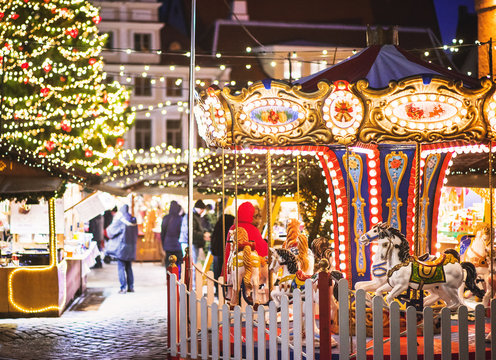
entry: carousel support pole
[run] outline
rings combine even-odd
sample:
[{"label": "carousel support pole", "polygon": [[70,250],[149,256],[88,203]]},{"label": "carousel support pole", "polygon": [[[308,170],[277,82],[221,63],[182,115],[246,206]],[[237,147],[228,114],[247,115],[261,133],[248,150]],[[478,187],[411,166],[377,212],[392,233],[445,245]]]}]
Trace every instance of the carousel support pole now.
[{"label": "carousel support pole", "polygon": [[[193,159],[192,154],[195,131],[194,130],[194,102],[195,80],[195,46],[196,24],[196,0],[191,0],[191,29],[190,56],[189,79],[189,111],[188,134],[188,244],[190,251],[190,255],[193,250],[193,184]],[[193,271],[196,271],[192,265],[193,256],[189,256],[189,263],[190,279],[193,279]]]},{"label": "carousel support pole", "polygon": [[[221,200],[222,208],[222,249],[221,257],[222,261],[222,270],[224,269],[226,265],[225,263],[224,265],[225,257],[226,238],[225,229],[225,202],[225,151],[223,147],[222,149],[222,196]],[[219,285],[218,284],[216,285],[217,289],[217,294],[219,297],[219,291],[223,291],[225,289],[219,289]],[[220,272],[224,274],[224,278],[226,274],[224,271],[223,271]],[[225,283],[225,279],[224,279],[223,283]]]},{"label": "carousel support pole", "polygon": [[[272,201],[271,184],[272,180],[271,173],[271,156],[270,149],[267,149],[266,158],[267,182],[266,194],[267,224],[267,228],[268,250],[269,248],[268,255],[268,264],[271,264],[272,259],[271,258],[271,253],[270,248],[273,247],[272,238],[272,231],[271,227],[272,221],[271,216],[272,218]],[[271,270],[269,268],[268,273],[269,279],[269,297],[272,290],[272,279],[273,275]]]},{"label": "carousel support pole", "polygon": [[415,187],[415,222],[414,245],[414,254],[417,256],[421,255],[421,251],[420,247],[419,238],[420,213],[420,166],[421,146],[420,142],[416,142],[416,164]]},{"label": "carousel support pole", "polygon": [[[494,232],[493,227],[493,193],[492,170],[492,163],[493,159],[492,152],[492,141],[490,141],[489,146],[489,158],[488,165],[489,169],[488,180],[489,181],[490,201],[490,259],[491,283],[493,283],[494,271],[493,258],[494,260],[494,240],[493,236]],[[491,286],[491,300],[494,296],[494,286]]]},{"label": "carousel support pole", "polygon": [[[346,146],[346,156],[347,188],[346,188],[348,211],[348,233],[351,238],[351,222],[350,215],[351,217],[350,204],[350,200],[351,194],[350,192],[351,188],[349,170],[350,169],[349,164],[349,159],[350,155],[348,146]],[[350,255],[348,258],[348,272],[350,275],[352,274],[351,269],[352,263]],[[351,331],[350,334],[350,353],[353,353],[353,341]],[[352,277],[351,275],[348,282],[350,290],[352,289],[353,285]],[[352,326],[352,319],[350,316],[349,321],[349,328],[353,327]],[[347,300],[350,302],[352,299]]]},{"label": "carousel support pole", "polygon": [[299,179],[300,173],[299,165],[300,155],[297,155],[296,162],[296,167],[297,171],[296,172],[297,176],[296,180],[297,188],[297,194],[296,198],[297,206],[297,219],[300,220],[300,211],[299,207],[300,203],[300,183]]},{"label": "carousel support pole", "polygon": [[[235,183],[235,207],[236,211],[235,216],[235,225],[236,233],[234,245],[235,247],[235,254],[238,254],[239,248],[239,243],[238,222],[239,224],[238,217],[238,172],[237,153],[237,149],[235,144],[234,147],[234,161]],[[233,297],[234,299],[234,294],[238,297],[241,289],[241,285],[238,279],[238,263],[236,260],[235,275],[235,279],[233,283],[236,293],[233,292]],[[235,300],[237,304],[237,299]],[[233,301],[231,298],[231,302]]]}]

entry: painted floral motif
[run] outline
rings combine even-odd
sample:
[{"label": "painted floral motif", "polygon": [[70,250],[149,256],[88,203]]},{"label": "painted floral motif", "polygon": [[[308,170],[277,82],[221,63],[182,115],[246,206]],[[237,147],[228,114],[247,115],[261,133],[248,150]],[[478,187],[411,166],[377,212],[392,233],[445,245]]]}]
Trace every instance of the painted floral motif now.
[{"label": "painted floral motif", "polygon": [[292,122],[298,118],[298,113],[291,109],[283,107],[262,107],[255,109],[250,113],[250,117],[256,122],[263,124],[269,124],[273,125],[284,124]]},{"label": "painted floral motif", "polygon": [[407,115],[410,119],[417,120],[423,118],[424,114],[424,110],[423,110],[420,108],[415,106],[415,105],[411,103],[407,105],[406,106],[406,111]]},{"label": "painted floral motif", "polygon": [[402,165],[402,161],[398,159],[394,159],[392,160],[391,160],[389,164],[392,169],[396,169],[400,167]]}]

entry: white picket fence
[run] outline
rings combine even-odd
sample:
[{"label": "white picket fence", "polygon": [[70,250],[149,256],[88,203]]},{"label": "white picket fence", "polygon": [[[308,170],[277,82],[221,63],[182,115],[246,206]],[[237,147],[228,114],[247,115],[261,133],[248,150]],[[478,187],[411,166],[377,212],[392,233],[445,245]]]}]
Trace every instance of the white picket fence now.
[{"label": "white picket fence", "polygon": [[[323,345],[330,350],[329,342],[316,338],[313,329],[314,310],[311,280],[307,280],[304,293],[296,289],[291,299],[284,296],[279,313],[274,303],[270,302],[268,308],[260,305],[256,311],[248,305],[243,312],[239,305],[230,310],[228,305],[207,301],[207,296],[198,296],[194,291],[188,292],[185,285],[177,281],[175,275],[170,275],[169,289],[178,289],[169,293],[169,326],[168,333],[170,344],[167,355],[171,358],[210,359],[291,359],[323,359]],[[428,306],[419,314],[413,306],[402,312],[397,302],[388,307],[383,307],[382,297],[374,297],[371,304],[373,336],[367,338],[366,327],[366,311],[367,305],[365,293],[361,290],[354,293],[355,301],[354,314],[349,311],[350,294],[347,280],[343,279],[339,283],[339,334],[331,334],[339,343],[339,347],[332,349],[332,354],[325,355],[333,358],[365,360],[372,353],[374,359],[384,359],[385,343],[390,342],[390,359],[417,359],[420,352],[426,360],[437,358],[444,360],[452,359],[456,355],[460,359],[496,359],[496,332],[492,332],[490,345],[485,342],[487,321],[492,329],[496,329],[496,300],[491,301],[490,318],[486,317],[486,309],[479,303],[472,312],[462,305],[454,315],[447,307],[435,312]],[[389,332],[384,330],[384,311],[388,312]],[[424,342],[419,345],[417,335],[419,325]],[[435,325],[440,323],[440,334],[435,336]],[[400,329],[400,318],[406,319],[406,326]],[[440,343],[441,351],[435,352],[435,342]],[[452,332],[452,325],[458,325],[457,332]],[[330,324],[321,324],[320,329],[328,328]],[[406,338],[406,346],[401,345],[401,338]],[[389,337],[384,337],[384,332],[388,333]],[[319,303],[320,313],[323,306]],[[354,330],[350,337],[350,329]]]}]

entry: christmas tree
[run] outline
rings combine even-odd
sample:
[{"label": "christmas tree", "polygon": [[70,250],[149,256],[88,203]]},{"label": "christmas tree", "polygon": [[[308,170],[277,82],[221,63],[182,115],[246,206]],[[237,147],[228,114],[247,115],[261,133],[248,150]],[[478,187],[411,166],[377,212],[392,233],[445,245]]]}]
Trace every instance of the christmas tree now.
[{"label": "christmas tree", "polygon": [[3,0],[0,4],[0,115],[0,141],[10,143],[44,157],[61,166],[79,168],[91,173],[102,174],[110,171],[119,164],[117,158],[124,141],[123,136],[134,120],[134,115],[128,107],[129,92],[117,83],[106,84],[102,59],[99,55],[106,40],[106,35],[99,35],[97,25],[101,19],[96,8],[85,0]]}]

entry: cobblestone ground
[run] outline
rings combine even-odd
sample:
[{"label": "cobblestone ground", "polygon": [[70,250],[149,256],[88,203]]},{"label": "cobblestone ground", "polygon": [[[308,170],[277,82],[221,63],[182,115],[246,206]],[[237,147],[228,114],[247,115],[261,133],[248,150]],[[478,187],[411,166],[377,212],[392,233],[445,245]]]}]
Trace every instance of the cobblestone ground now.
[{"label": "cobblestone ground", "polygon": [[38,318],[0,319],[0,359],[84,359],[88,358],[99,359],[166,359],[166,307],[165,268],[157,263],[133,263],[136,293],[119,294],[116,263],[104,264],[103,269],[95,269],[88,275],[88,288],[84,296],[79,297],[59,318]]}]

